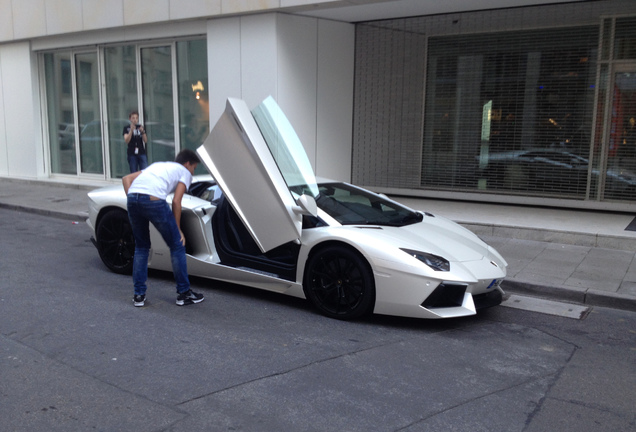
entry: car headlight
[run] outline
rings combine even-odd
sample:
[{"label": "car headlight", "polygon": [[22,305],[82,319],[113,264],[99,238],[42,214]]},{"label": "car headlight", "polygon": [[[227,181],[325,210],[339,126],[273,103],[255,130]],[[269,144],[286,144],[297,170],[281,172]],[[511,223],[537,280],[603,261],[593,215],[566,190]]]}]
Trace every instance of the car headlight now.
[{"label": "car headlight", "polygon": [[401,250],[419,260],[427,265],[431,268],[436,271],[450,271],[450,265],[449,261],[439,256],[432,254],[413,250],[400,248]]}]

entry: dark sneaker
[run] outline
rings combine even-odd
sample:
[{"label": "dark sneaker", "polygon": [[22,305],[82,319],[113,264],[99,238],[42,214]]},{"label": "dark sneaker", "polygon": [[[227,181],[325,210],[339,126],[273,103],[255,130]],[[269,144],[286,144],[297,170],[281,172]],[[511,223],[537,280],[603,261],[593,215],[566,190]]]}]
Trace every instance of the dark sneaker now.
[{"label": "dark sneaker", "polygon": [[144,306],[146,297],[145,295],[134,295],[133,301],[135,307],[140,307]]},{"label": "dark sneaker", "polygon": [[196,293],[191,290],[186,291],[188,292],[178,294],[176,304],[180,306],[194,304],[202,302],[204,300],[204,296],[202,294]]}]

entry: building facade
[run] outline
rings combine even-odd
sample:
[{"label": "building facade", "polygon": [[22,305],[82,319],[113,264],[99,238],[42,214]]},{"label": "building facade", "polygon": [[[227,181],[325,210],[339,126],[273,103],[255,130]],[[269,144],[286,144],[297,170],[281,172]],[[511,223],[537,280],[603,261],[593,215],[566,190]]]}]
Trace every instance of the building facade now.
[{"label": "building facade", "polygon": [[414,17],[359,23],[356,27],[356,61],[352,180],[389,193],[526,204],[594,208],[633,209],[636,189],[636,1],[596,1]]},{"label": "building facade", "polygon": [[636,3],[632,0],[575,1],[515,0],[440,3],[416,0],[370,1],[245,1],[13,0],[0,3],[0,177],[97,184],[118,181],[128,170],[123,132],[131,110],[138,110],[149,135],[148,150],[149,162],[172,159],[180,148],[197,148],[221,113],[228,97],[240,97],[253,107],[272,94],[295,127],[318,175],[350,181],[379,191],[399,195],[628,211],[636,211]]}]

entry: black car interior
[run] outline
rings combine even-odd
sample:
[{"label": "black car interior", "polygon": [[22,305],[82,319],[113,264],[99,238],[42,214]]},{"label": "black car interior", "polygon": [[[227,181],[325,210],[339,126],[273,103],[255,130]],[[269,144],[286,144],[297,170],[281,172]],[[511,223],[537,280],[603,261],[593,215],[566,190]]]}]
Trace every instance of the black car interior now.
[{"label": "black car interior", "polygon": [[[212,227],[216,250],[222,264],[234,267],[244,267],[273,275],[274,276],[292,281],[296,281],[296,267],[300,245],[294,242],[289,242],[282,245],[265,253],[261,252],[258,246],[241,220],[227,199],[222,195],[219,199],[213,200],[215,183],[211,182],[197,182],[190,187],[189,194],[210,201],[216,205],[216,209],[212,218]],[[186,237],[186,246],[191,243],[185,226],[183,230]]]}]

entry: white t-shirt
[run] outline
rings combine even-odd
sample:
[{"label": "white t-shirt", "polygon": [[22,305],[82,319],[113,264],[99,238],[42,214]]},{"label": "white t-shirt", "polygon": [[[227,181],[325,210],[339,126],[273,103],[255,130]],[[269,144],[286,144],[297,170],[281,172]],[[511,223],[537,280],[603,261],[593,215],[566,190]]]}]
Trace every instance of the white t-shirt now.
[{"label": "white t-shirt", "polygon": [[140,175],[136,177],[129,189],[127,193],[138,193],[150,195],[165,200],[168,195],[174,192],[179,182],[185,184],[186,190],[190,187],[192,180],[192,175],[182,164],[174,162],[156,162],[144,169]]}]

